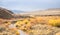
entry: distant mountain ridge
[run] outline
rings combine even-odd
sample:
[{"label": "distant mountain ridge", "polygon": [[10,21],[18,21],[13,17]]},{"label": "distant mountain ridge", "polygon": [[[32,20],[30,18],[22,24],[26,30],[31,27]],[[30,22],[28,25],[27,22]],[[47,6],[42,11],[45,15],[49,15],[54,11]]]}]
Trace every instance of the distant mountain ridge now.
[{"label": "distant mountain ridge", "polygon": [[60,15],[60,8],[53,8],[44,10],[34,11],[25,13],[25,15]]},{"label": "distant mountain ridge", "polygon": [[23,13],[25,11],[17,10],[10,10],[16,14]]}]

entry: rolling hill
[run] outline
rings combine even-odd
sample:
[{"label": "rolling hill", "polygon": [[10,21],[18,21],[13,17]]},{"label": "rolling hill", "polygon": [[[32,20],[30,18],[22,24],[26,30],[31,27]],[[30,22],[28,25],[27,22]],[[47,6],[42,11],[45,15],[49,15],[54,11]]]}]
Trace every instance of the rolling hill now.
[{"label": "rolling hill", "polygon": [[60,8],[53,8],[44,10],[34,11],[25,13],[21,13],[27,15],[60,15]]}]

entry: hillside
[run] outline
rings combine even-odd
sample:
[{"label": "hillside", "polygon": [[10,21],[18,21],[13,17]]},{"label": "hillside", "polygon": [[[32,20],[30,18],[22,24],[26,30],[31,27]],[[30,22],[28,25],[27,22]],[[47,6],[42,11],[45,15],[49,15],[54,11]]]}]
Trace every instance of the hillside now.
[{"label": "hillside", "polygon": [[0,18],[12,18],[14,16],[11,14],[15,14],[13,12],[7,9],[0,7]]},{"label": "hillside", "polygon": [[44,10],[34,11],[26,13],[24,13],[22,14],[29,15],[60,15],[60,8],[53,8]]}]

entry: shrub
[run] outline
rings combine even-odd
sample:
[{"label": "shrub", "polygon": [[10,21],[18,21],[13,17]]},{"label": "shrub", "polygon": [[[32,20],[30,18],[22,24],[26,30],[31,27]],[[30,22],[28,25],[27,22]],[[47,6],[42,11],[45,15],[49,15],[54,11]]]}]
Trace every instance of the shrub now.
[{"label": "shrub", "polygon": [[60,19],[49,19],[48,24],[49,24],[53,26],[60,27]]}]

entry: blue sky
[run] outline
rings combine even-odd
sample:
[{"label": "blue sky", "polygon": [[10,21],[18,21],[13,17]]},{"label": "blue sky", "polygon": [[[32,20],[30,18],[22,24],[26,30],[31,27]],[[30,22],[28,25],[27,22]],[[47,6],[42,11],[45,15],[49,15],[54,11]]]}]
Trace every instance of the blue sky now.
[{"label": "blue sky", "polygon": [[0,0],[0,7],[2,7],[13,10],[17,10],[28,11],[40,10],[44,9],[53,8],[60,8],[60,0]]}]

